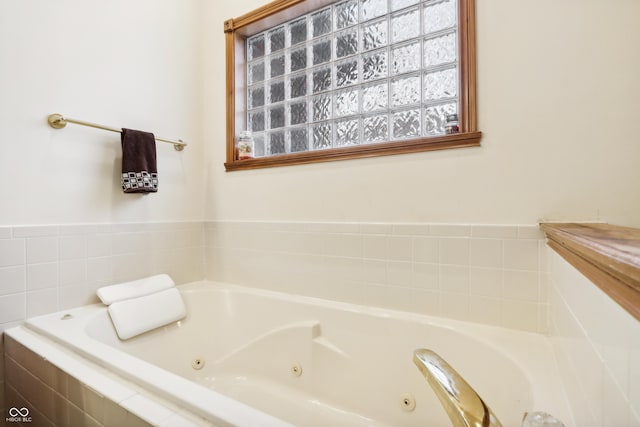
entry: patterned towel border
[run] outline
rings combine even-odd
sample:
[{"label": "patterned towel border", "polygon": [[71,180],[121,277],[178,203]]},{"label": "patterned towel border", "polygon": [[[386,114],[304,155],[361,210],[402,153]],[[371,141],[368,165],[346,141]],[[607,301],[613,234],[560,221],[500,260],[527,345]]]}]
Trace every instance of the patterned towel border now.
[{"label": "patterned towel border", "polygon": [[158,188],[158,173],[149,173],[146,171],[141,171],[139,172],[123,172],[121,180],[122,187],[125,192],[142,191],[156,192]]}]

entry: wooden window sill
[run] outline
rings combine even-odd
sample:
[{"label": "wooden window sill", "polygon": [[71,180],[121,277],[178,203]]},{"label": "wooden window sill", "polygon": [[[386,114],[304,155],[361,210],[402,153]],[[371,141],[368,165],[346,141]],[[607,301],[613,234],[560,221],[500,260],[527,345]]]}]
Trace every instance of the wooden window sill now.
[{"label": "wooden window sill", "polygon": [[640,229],[603,224],[555,223],[541,223],[540,227],[545,232],[548,239],[548,245],[594,283],[634,317],[640,321]]},{"label": "wooden window sill", "polygon": [[476,146],[480,146],[481,132],[462,133],[393,142],[365,144],[359,146],[303,152],[284,155],[232,161],[225,163],[226,171],[231,171],[313,163],[388,155],[412,153],[426,151]]}]

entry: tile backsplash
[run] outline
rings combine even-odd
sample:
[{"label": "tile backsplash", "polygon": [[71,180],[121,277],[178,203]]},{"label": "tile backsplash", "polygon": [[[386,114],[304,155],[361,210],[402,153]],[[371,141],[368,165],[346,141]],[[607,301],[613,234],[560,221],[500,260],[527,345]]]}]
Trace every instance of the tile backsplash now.
[{"label": "tile backsplash", "polygon": [[169,273],[178,284],[204,279],[203,250],[203,222],[174,222],[170,223],[114,224],[0,227],[0,331],[15,322],[19,322],[27,318],[97,301],[95,291],[98,287],[164,272]]},{"label": "tile backsplash", "polygon": [[547,327],[547,296],[545,276],[541,274],[545,259],[539,255],[544,249],[544,236],[535,225],[425,224],[377,223],[219,221],[205,223],[206,273],[209,279],[318,297],[460,319],[530,331],[545,332]]}]

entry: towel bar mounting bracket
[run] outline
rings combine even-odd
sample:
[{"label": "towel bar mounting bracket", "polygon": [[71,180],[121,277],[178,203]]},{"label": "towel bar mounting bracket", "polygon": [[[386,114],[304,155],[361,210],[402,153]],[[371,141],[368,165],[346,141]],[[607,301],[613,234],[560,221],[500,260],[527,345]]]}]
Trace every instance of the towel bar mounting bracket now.
[{"label": "towel bar mounting bracket", "polygon": [[65,127],[67,123],[63,116],[59,114],[52,114],[48,116],[48,122],[50,126],[56,129],[60,129]]}]

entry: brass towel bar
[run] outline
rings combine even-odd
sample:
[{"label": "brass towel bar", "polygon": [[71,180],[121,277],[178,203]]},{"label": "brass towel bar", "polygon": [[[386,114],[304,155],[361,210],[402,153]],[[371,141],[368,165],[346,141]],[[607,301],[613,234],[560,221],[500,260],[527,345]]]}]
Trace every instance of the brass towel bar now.
[{"label": "brass towel bar", "polygon": [[[59,114],[52,114],[48,116],[48,122],[50,126],[56,129],[60,129],[65,127],[67,123],[71,123],[119,133],[123,130],[121,129],[115,128],[83,121],[65,117]],[[183,142],[182,140],[172,140],[155,137],[156,141],[164,142],[173,144],[175,150],[182,151],[188,144]]]}]

